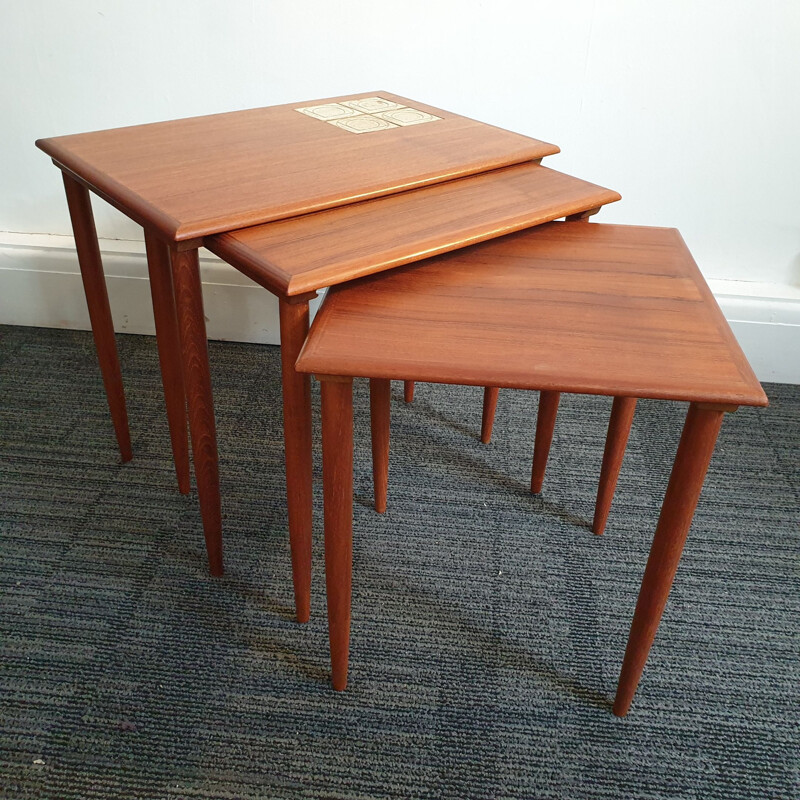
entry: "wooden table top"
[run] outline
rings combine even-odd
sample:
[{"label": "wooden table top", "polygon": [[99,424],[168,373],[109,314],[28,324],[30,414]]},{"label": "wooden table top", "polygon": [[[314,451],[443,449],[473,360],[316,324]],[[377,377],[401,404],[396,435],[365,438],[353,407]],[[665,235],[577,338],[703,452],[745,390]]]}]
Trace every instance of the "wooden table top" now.
[{"label": "wooden table top", "polygon": [[[370,93],[37,140],[36,144],[57,163],[133,219],[178,242],[294,216],[539,158],[559,151],[555,146],[385,92]],[[365,113],[357,105],[369,98],[380,98],[390,110]],[[378,128],[360,134],[339,126],[359,124]],[[331,113],[349,115],[341,119],[326,119]]]},{"label": "wooden table top", "polygon": [[297,370],[319,374],[399,379],[666,399],[737,405],[767,406],[766,397],[677,229],[554,222],[331,289],[317,316],[297,363]]},{"label": "wooden table top", "polygon": [[590,210],[620,199],[618,193],[530,162],[418,189],[206,238],[205,246],[240,269],[259,284],[280,295],[297,295],[368,275],[576,213]]}]

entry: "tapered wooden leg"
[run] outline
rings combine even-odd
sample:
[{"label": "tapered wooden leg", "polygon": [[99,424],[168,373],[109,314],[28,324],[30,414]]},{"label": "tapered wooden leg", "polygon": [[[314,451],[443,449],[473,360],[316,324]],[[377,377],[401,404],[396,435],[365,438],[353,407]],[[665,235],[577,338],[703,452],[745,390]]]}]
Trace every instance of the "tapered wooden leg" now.
[{"label": "tapered wooden leg", "polygon": [[170,250],[181,345],[183,374],[185,386],[195,472],[210,571],[212,575],[218,576],[223,574],[221,502],[215,424],[206,332],[197,249],[183,251]]},{"label": "tapered wooden leg", "polygon": [[333,688],[340,691],[346,689],[348,668],[351,604],[352,558],[353,437],[352,380],[324,379],[321,383],[325,556],[327,601]]},{"label": "tapered wooden leg", "polygon": [[489,444],[491,440],[492,432],[499,392],[499,388],[495,387],[485,387],[484,392],[481,434],[481,441],[485,444]]},{"label": "tapered wooden leg", "polygon": [[629,710],[657,630],[674,578],[699,497],[721,424],[724,412],[717,410],[705,410],[692,403],[689,408],[647,563],[631,627],[618,685],[613,711],[618,716],[625,716]]},{"label": "tapered wooden leg", "polygon": [[552,441],[560,397],[560,392],[550,391],[542,391],[540,394],[536,428],[532,471],[531,484],[531,492],[537,494],[541,492],[550,448]]},{"label": "tapered wooden leg", "polygon": [[189,448],[185,396],[181,359],[180,340],[168,246],[152,232],[145,230],[145,238],[151,293],[154,312],[156,336],[173,457],[180,492],[187,495],[190,490]]},{"label": "tapered wooden leg", "polygon": [[70,216],[95,345],[110,412],[123,463],[132,459],[132,453],[124,391],[113,326],[94,219],[88,189],[66,174],[62,173]]},{"label": "tapered wooden leg", "polygon": [[413,402],[414,397],[415,385],[415,381],[404,381],[404,400],[407,404]]},{"label": "tapered wooden leg", "polygon": [[571,215],[565,217],[566,221],[573,221],[577,222],[588,223],[590,217],[596,215],[600,210],[600,206]]},{"label": "tapered wooden leg", "polygon": [[311,561],[312,539],[312,422],[310,376],[296,372],[295,365],[309,329],[309,295],[298,299],[280,298],[280,317],[285,463],[289,533],[297,620],[302,623],[307,622],[310,615]]},{"label": "tapered wooden leg", "polygon": [[601,535],[604,530],[610,510],[632,423],[636,406],[636,398],[628,397],[615,397],[613,401],[601,470],[592,529],[595,534]]},{"label": "tapered wooden leg", "polygon": [[379,513],[385,513],[387,502],[389,459],[390,419],[390,381],[382,379],[370,379],[370,406],[374,499],[375,510]]}]

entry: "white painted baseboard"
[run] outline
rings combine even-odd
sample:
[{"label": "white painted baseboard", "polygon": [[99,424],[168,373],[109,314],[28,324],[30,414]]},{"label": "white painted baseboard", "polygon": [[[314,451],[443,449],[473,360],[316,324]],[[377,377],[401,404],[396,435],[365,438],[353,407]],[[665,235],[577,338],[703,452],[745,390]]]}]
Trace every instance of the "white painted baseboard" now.
[{"label": "white painted baseboard", "polygon": [[[90,324],[72,236],[0,233],[0,323],[31,326],[90,330]],[[278,302],[275,297],[206,250],[200,250],[200,261],[208,336],[212,339],[279,344]],[[101,240],[100,244],[113,318],[117,332],[154,335],[154,326],[144,246],[142,242],[123,240]],[[312,304],[312,312],[318,304],[318,300]]]},{"label": "white painted baseboard", "polygon": [[[90,326],[72,237],[44,234],[0,233],[0,323],[88,330]],[[800,383],[800,289],[786,285],[713,280],[709,284],[759,379],[764,382]],[[273,296],[206,250],[201,250],[201,273],[209,339],[279,344],[278,303]],[[154,328],[143,243],[125,240],[101,240],[101,248],[116,331],[152,335]]]}]

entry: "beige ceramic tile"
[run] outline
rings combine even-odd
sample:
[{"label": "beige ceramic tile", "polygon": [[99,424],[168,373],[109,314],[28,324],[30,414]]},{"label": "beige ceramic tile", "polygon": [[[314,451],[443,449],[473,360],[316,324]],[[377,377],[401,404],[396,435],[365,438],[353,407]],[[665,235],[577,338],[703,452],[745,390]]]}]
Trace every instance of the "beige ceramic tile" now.
[{"label": "beige ceramic tile", "polygon": [[407,126],[441,120],[441,118],[422,111],[407,107],[400,108],[383,112],[376,112],[375,116],[400,126]]},{"label": "beige ceramic tile", "polygon": [[333,125],[353,133],[357,134],[394,128],[399,126],[373,115],[361,114],[350,118],[329,120],[329,124]]},{"label": "beige ceramic tile", "polygon": [[355,116],[361,113],[356,110],[341,104],[324,104],[315,106],[297,108],[296,111],[317,119],[326,121]]},{"label": "beige ceramic tile", "polygon": [[342,101],[342,104],[356,110],[360,113],[372,114],[404,107],[400,104],[376,96],[374,97],[364,98],[357,100]]}]

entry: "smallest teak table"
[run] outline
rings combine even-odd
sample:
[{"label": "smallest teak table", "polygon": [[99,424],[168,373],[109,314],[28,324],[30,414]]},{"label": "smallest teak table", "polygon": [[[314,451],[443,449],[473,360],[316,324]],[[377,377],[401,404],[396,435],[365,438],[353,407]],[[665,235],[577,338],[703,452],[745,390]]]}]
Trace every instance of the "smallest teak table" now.
[{"label": "smallest teak table", "polygon": [[555,222],[332,289],[325,300],[296,364],[298,371],[316,374],[322,385],[322,434],[326,581],[333,687],[342,690],[347,684],[352,574],[352,378],[396,379],[690,402],[637,602],[613,710],[620,717],[628,712],[666,603],[724,415],[742,405],[765,406],[769,403],[679,233],[673,229]]}]

